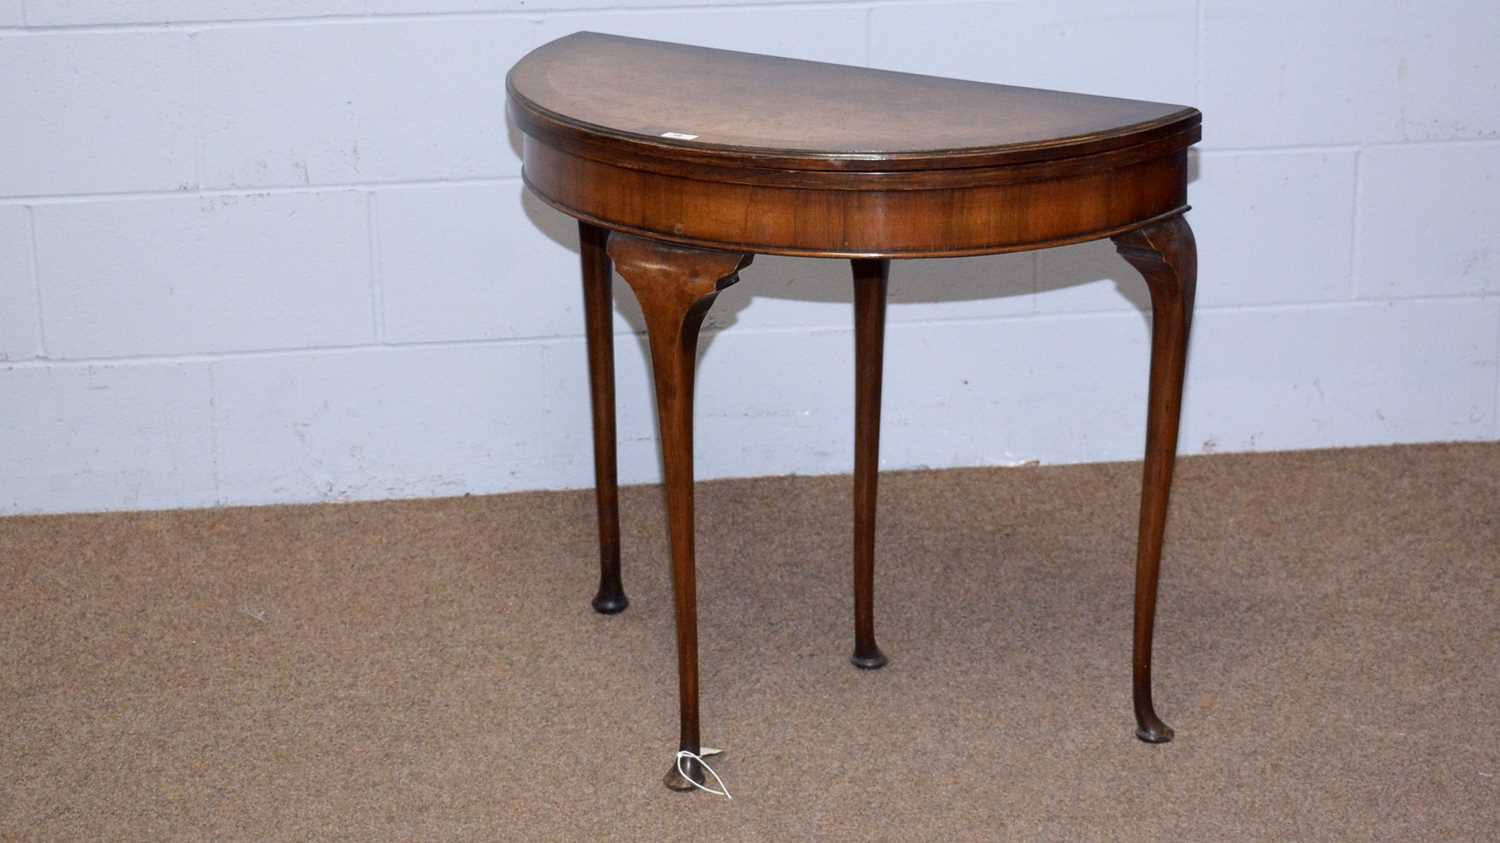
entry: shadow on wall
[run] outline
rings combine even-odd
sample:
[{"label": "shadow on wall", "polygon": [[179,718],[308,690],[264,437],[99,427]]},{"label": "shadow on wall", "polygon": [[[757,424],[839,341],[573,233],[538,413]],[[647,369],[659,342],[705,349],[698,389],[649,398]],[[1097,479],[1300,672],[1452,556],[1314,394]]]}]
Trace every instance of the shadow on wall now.
[{"label": "shadow on wall", "polygon": [[[1045,294],[1102,281],[1113,281],[1116,292],[1150,324],[1149,294],[1142,277],[1119,257],[1108,239],[1036,252],[1011,255],[893,261],[888,302],[893,305],[955,303],[1030,298],[1005,314],[1018,317],[1056,313],[1096,312],[1108,308],[1117,312],[1118,306],[1053,307],[1046,303]],[[757,255],[753,264],[741,273],[741,281],[719,294],[703,325],[698,352],[700,361],[718,333],[734,325],[756,297],[818,303],[847,303],[849,326],[852,331],[853,305],[851,273],[846,260]],[[579,250],[577,221],[551,207],[527,190],[520,195],[524,212],[541,233],[576,254]],[[635,334],[648,372],[650,359],[644,319],[633,294],[616,274],[614,306]],[[1196,150],[1189,150],[1189,183],[1198,181],[1200,169]],[[521,133],[509,123],[510,141],[517,154],[521,155]],[[898,310],[890,314],[892,324],[899,322]],[[962,310],[946,318],[964,318]]]},{"label": "shadow on wall", "polygon": [[[1014,255],[893,261],[889,298],[891,305],[952,303],[1032,296],[1106,280],[1112,281],[1120,297],[1149,319],[1150,303],[1144,280],[1117,255],[1108,240],[1049,249],[1045,268],[1038,269],[1035,260],[1020,268]],[[741,282],[726,289],[716,300],[703,329],[703,345],[711,341],[712,334],[733,325],[755,297],[822,303],[848,303],[852,322],[852,288],[848,263],[844,260],[757,255],[754,263],[743,272]],[[523,211],[540,232],[576,254],[579,250],[576,220],[548,206],[528,191],[522,194]],[[615,307],[636,333],[645,333],[645,324],[632,295],[620,293],[629,286],[616,283]],[[1198,179],[1198,157],[1190,155],[1190,182]],[[1053,312],[1044,307],[1038,313]]]}]

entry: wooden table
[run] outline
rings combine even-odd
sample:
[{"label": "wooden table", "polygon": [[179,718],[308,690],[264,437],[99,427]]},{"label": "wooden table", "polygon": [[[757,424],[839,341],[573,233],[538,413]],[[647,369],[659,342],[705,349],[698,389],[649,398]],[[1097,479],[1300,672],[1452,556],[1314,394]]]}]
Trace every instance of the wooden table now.
[{"label": "wooden table", "polygon": [[[541,199],[579,221],[592,404],[601,573],[594,609],[609,615],[628,606],[620,577],[613,384],[611,266],[632,286],[646,319],[659,412],[669,517],[679,670],[680,750],[700,753],[693,493],[693,393],[697,334],[718,291],[735,282],[756,253],[851,259],[855,310],[854,665],[871,670],[887,664],[874,636],[872,594],[884,323],[890,259],[1011,253],[1109,237],[1150,287],[1153,314],[1145,460],[1135,583],[1133,694],[1138,737],[1155,744],[1173,737],[1152,706],[1150,666],[1159,563],[1177,440],[1181,394],[1196,278],[1195,243],[1186,219],[1187,149],[1200,138],[1201,113],[1188,107],[918,76],[581,32],[546,44],[519,61],[508,77],[509,112],[524,134],[525,183]],[[696,758],[669,769],[667,786],[690,790],[705,774]]]}]

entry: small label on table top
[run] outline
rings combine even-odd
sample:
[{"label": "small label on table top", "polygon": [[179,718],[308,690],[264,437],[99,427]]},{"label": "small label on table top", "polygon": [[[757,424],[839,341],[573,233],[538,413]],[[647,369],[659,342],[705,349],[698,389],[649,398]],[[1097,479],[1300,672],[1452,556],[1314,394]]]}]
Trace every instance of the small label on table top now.
[{"label": "small label on table top", "polygon": [[668,131],[661,133],[660,137],[680,140],[695,140],[699,135]]}]

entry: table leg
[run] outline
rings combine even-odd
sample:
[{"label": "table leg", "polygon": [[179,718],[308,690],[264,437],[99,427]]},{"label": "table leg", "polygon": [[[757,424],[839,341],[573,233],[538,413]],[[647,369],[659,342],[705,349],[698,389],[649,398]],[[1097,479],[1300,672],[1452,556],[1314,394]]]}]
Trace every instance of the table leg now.
[{"label": "table leg", "polygon": [[1184,377],[1197,273],[1195,239],[1187,222],[1179,216],[1113,238],[1119,253],[1143,275],[1150,290],[1153,312],[1152,345],[1145,459],[1138,540],[1133,649],[1133,699],[1139,739],[1153,744],[1171,740],[1174,732],[1155,714],[1151,684],[1151,656],[1159,570],[1177,442]]},{"label": "table leg", "polygon": [[854,284],[856,381],[855,424],[853,577],[855,628],[855,649],[850,661],[858,668],[871,670],[883,667],[889,662],[875,641],[873,615],[873,586],[876,510],[879,463],[879,443],[884,331],[890,261],[882,259],[854,259],[852,263]]},{"label": "table leg", "polygon": [[[718,291],[737,281],[737,272],[749,263],[752,256],[684,247],[613,232],[608,239],[607,254],[636,294],[647,323],[661,433],[671,549],[679,673],[680,750],[701,754],[698,695],[697,626],[693,496],[693,396],[698,332]],[[675,760],[665,780],[672,789],[692,789]],[[696,760],[687,760],[681,767],[693,782],[703,783],[703,769]]]},{"label": "table leg", "polygon": [[613,614],[623,611],[629,604],[621,582],[617,478],[612,309],[612,281],[611,262],[606,250],[607,230],[579,220],[579,233],[591,402],[597,515],[600,559],[600,582],[591,606],[601,614]]}]

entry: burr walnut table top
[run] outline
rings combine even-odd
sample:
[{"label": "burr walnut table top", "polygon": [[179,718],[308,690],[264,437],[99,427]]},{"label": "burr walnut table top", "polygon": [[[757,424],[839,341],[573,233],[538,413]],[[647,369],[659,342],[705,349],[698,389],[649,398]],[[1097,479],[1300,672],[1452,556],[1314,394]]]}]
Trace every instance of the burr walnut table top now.
[{"label": "burr walnut table top", "polygon": [[922,76],[580,32],[541,46],[515,65],[508,78],[509,113],[523,133],[524,177],[536,195],[572,216],[608,228],[683,244],[762,253],[857,257],[916,257],[1013,251],[1111,236],[1185,210],[1186,148],[1199,139],[1201,114],[1189,107]]},{"label": "burr walnut table top", "polygon": [[542,46],[516,66],[510,77],[510,92],[523,126],[551,124],[556,130],[601,136],[666,154],[812,170],[886,170],[964,167],[1052,160],[1116,149],[1178,134],[1198,126],[1200,113],[1189,107],[891,72],[590,33],[577,33]]}]

